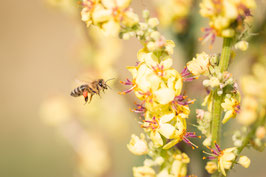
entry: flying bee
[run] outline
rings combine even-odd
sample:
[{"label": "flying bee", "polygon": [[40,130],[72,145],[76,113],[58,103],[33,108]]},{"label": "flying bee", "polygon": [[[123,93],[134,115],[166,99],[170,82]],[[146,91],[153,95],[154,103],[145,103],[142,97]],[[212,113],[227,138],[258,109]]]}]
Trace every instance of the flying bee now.
[{"label": "flying bee", "polygon": [[86,83],[81,85],[73,90],[70,94],[70,95],[74,97],[78,97],[82,95],[83,95],[85,100],[85,105],[88,101],[88,94],[90,94],[90,98],[89,103],[91,102],[93,95],[95,95],[95,94],[100,96],[102,90],[103,94],[104,92],[104,91],[108,89],[108,87],[110,88],[107,84],[107,82],[114,79],[114,78],[110,79],[106,80],[108,81],[104,81],[104,79],[100,79],[90,82],[86,82]]}]

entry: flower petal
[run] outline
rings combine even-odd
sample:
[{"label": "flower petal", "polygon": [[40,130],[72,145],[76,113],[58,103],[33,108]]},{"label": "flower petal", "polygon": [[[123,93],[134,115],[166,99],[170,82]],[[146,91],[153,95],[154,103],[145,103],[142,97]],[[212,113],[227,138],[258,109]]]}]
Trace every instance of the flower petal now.
[{"label": "flower petal", "polygon": [[157,100],[160,104],[167,104],[172,101],[173,101],[173,100],[175,96],[175,91],[172,89],[166,88],[162,88],[154,92],[154,94]]}]

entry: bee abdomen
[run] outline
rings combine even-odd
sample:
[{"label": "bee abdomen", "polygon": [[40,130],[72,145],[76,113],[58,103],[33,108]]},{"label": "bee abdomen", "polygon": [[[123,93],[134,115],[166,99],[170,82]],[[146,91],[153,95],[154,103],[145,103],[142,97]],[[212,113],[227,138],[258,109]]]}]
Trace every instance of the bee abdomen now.
[{"label": "bee abdomen", "polygon": [[88,87],[88,85],[82,85],[78,87],[73,90],[70,94],[71,96],[76,97],[81,96],[83,93]]}]

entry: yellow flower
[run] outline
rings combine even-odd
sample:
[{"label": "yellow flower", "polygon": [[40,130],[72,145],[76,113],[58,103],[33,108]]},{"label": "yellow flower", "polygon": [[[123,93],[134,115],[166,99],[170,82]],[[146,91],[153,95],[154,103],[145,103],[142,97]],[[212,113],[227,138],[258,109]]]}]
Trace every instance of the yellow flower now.
[{"label": "yellow flower", "polygon": [[203,159],[207,159],[205,158],[212,160],[218,159],[218,169],[225,177],[226,175],[225,169],[230,169],[232,164],[236,157],[235,150],[236,152],[236,147],[229,148],[222,150],[220,149],[219,145],[215,143],[215,148],[213,148],[213,149],[207,146],[208,150],[209,148],[211,152],[211,154],[209,153],[204,152],[204,153],[212,155],[208,157],[203,157]]},{"label": "yellow flower", "polygon": [[209,174],[212,174],[216,172],[218,168],[216,162],[212,161],[209,161],[209,163],[208,161],[205,167],[205,168]]},{"label": "yellow flower", "polygon": [[[163,145],[163,141],[161,135],[168,139],[173,139],[179,137],[182,133],[185,128],[184,126],[175,115],[175,113],[166,114],[161,117],[157,118],[155,117],[149,118],[149,113],[146,113],[145,121],[142,127],[148,130],[150,130],[150,137],[154,144],[154,145],[159,147]],[[173,121],[174,122],[180,122],[177,126],[171,125],[173,124],[169,123]]]},{"label": "yellow flower", "polygon": [[158,177],[181,177],[186,176],[187,172],[187,165],[190,161],[189,157],[184,153],[175,153],[169,161],[169,164],[162,169],[157,176]]},{"label": "yellow flower", "polygon": [[226,176],[225,169],[230,169],[231,166],[233,161],[234,161],[236,156],[234,151],[236,150],[236,147],[232,147],[234,148],[228,148],[223,150],[221,154],[218,158],[218,164],[220,171],[224,174],[222,175]]},{"label": "yellow flower", "polygon": [[187,172],[187,165],[190,161],[190,158],[186,155],[188,154],[183,153],[181,154],[176,154],[174,155],[174,159],[175,159],[171,167],[171,173],[175,176],[186,176]]},{"label": "yellow flower", "polygon": [[154,93],[155,96],[157,101],[161,104],[167,104],[173,100],[175,96],[175,91],[173,89],[167,88],[161,88],[156,91]]},{"label": "yellow flower", "polygon": [[187,67],[190,72],[194,75],[200,75],[206,73],[208,70],[208,68],[210,64],[210,56],[204,52],[200,53],[202,54],[198,54],[197,53],[196,58],[194,58],[190,61],[187,63]]},{"label": "yellow flower", "polygon": [[140,167],[133,167],[133,176],[136,177],[156,177],[156,173],[155,172],[152,168],[146,166],[142,166]]},{"label": "yellow flower", "polygon": [[136,155],[143,155],[148,153],[148,147],[147,143],[145,139],[145,135],[142,133],[140,136],[140,138],[137,136],[133,134],[131,137],[130,143],[127,146],[130,152],[131,152]]},{"label": "yellow flower", "polygon": [[235,118],[237,112],[238,114],[240,109],[239,101],[235,98],[231,97],[232,98],[225,98],[223,103],[221,105],[223,108],[225,112],[224,119],[223,117],[222,123],[225,124],[229,119],[234,118]]},{"label": "yellow flower", "polygon": [[100,0],[102,1],[96,0],[83,0],[83,8],[81,12],[82,19],[87,25],[88,26],[92,24],[101,28],[106,35],[110,35],[115,36],[119,34],[120,28],[121,23],[127,27],[131,27],[136,24],[139,20],[137,15],[131,11],[133,10],[129,8],[128,8],[131,2],[131,0]]},{"label": "yellow flower", "polygon": [[[180,94],[182,89],[182,78],[180,74],[175,70],[171,68],[172,64],[172,59],[168,56],[164,57],[160,63],[158,57],[153,54],[153,53],[143,49],[138,52],[138,58],[140,62],[137,66],[128,67],[128,69],[131,73],[133,75],[134,85],[131,85],[135,88],[131,90],[133,90],[138,98],[147,102],[152,102],[162,104],[167,104],[174,100],[174,98]],[[125,84],[128,85],[130,84]]]},{"label": "yellow flower", "polygon": [[[209,26],[213,29],[214,29],[216,35],[223,37],[233,37],[235,34],[236,30],[244,28],[243,27],[243,22],[246,17],[251,16],[251,14],[250,10],[255,8],[256,5],[254,0],[246,0],[242,1],[236,0],[219,0],[215,1],[209,0],[203,0],[200,4],[200,14],[204,17],[206,17],[210,19]],[[206,34],[205,37],[209,36],[210,35]],[[208,32],[214,32],[212,31],[205,31]]]},{"label": "yellow flower", "polygon": [[244,168],[248,168],[250,165],[250,159],[246,156],[241,156],[238,161],[238,163],[244,167]]}]

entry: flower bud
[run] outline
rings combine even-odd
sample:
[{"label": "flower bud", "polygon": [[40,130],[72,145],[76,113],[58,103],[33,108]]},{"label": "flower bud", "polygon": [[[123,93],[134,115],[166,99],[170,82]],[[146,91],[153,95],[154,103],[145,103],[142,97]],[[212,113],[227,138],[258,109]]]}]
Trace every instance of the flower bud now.
[{"label": "flower bud", "polygon": [[153,28],[159,25],[159,20],[156,18],[150,18],[148,21],[148,25],[152,28]]},{"label": "flower bud", "polygon": [[145,9],[144,11],[143,9],[142,15],[144,19],[148,19],[150,15],[150,14],[149,10]]},{"label": "flower bud", "polygon": [[203,84],[202,82],[203,86],[208,87],[209,85],[209,80],[205,79],[207,80],[203,80]]},{"label": "flower bud", "polygon": [[148,26],[147,23],[139,23],[141,31],[142,30],[147,30]]},{"label": "flower bud", "polygon": [[143,36],[144,34],[144,32],[142,31],[137,31],[137,35],[139,36]]},{"label": "flower bud", "polygon": [[241,50],[242,51],[246,51],[248,48],[249,43],[245,41],[239,41],[239,42],[235,44],[235,48]]},{"label": "flower bud", "polygon": [[140,167],[133,167],[133,176],[136,177],[154,177],[156,176],[155,171],[151,168],[146,166],[142,166]]},{"label": "flower bud", "polygon": [[219,90],[218,92],[217,90],[217,93],[220,97],[223,93],[223,90]]},{"label": "flower bud", "polygon": [[234,142],[234,146],[239,147],[242,145],[242,141],[240,140],[235,140]]},{"label": "flower bud", "polygon": [[122,36],[123,40],[129,40],[130,38],[130,34],[128,33],[124,33]]},{"label": "flower bud", "polygon": [[141,134],[140,137],[142,138],[140,138],[137,136],[133,134],[131,137],[130,143],[127,146],[130,152],[136,155],[143,155],[148,153],[148,149],[147,142],[146,142],[144,134]]},{"label": "flower bud", "polygon": [[241,156],[239,159],[238,163],[245,168],[248,168],[250,165],[250,159],[246,156]]},{"label": "flower bud", "polygon": [[152,51],[156,50],[156,46],[157,47],[155,43],[156,42],[149,42],[147,45],[148,50],[152,52]]},{"label": "flower bud", "polygon": [[164,158],[160,156],[155,159],[156,164],[161,165],[163,164],[165,160],[164,159]]},{"label": "flower bud", "polygon": [[156,165],[156,163],[151,159],[145,159],[144,162],[144,166],[150,167]]},{"label": "flower bud", "polygon": [[217,166],[216,162],[212,161],[209,161],[209,163],[208,161],[205,167],[205,168],[209,174],[212,174],[216,172],[217,170]]},{"label": "flower bud", "polygon": [[230,38],[234,36],[235,35],[235,31],[234,30],[229,28],[230,29],[223,30],[222,32],[222,36],[225,37]]},{"label": "flower bud", "polygon": [[265,133],[266,133],[265,127],[261,126],[257,128],[256,133],[256,137],[260,139],[263,139],[265,137]]},{"label": "flower bud", "polygon": [[150,34],[150,35],[152,39],[156,41],[159,40],[160,36],[160,33],[157,31],[155,31]]}]

